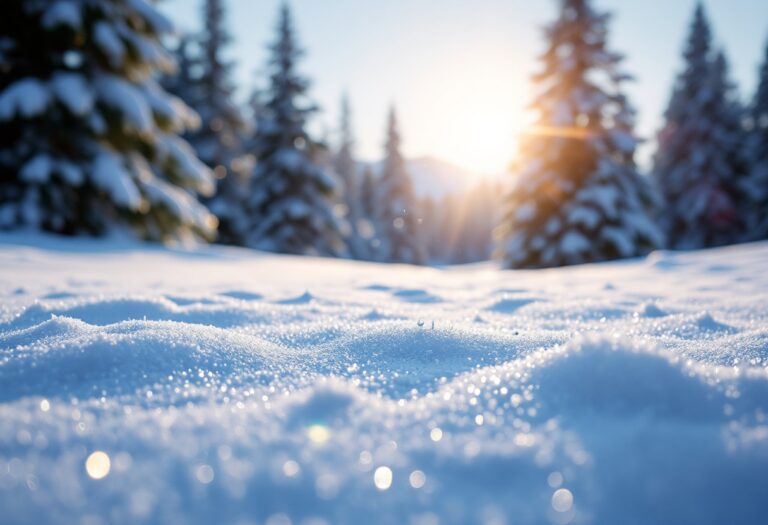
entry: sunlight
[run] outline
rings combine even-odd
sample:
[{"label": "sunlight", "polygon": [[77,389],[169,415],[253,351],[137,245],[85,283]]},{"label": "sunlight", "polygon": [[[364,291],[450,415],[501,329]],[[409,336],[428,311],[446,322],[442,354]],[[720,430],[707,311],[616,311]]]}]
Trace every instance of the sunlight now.
[{"label": "sunlight", "polygon": [[528,122],[525,105],[530,96],[528,79],[513,75],[516,54],[494,47],[490,42],[480,42],[451,53],[446,52],[415,76],[410,100],[416,101],[404,105],[408,119],[407,145],[420,153],[429,153],[470,170],[478,175],[499,175],[505,173],[516,155],[518,136]]},{"label": "sunlight", "polygon": [[460,126],[466,134],[461,147],[456,150],[454,154],[459,162],[482,175],[497,174],[504,172],[513,160],[516,153],[517,145],[513,127],[498,115],[491,115],[469,114],[465,122]]},{"label": "sunlight", "polygon": [[592,131],[585,127],[571,126],[545,126],[537,125],[528,129],[525,133],[530,136],[538,136],[558,138],[566,138],[578,140],[586,140],[593,136]]}]

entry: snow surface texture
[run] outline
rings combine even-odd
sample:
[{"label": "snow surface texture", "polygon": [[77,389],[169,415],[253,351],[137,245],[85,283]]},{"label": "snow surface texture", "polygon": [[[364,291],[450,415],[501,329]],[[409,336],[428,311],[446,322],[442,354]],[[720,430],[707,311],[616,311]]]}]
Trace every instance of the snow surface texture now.
[{"label": "snow surface texture", "polygon": [[202,248],[194,253],[141,246],[4,235],[0,239],[0,518],[1,523],[60,523],[417,524],[749,524],[764,523],[768,512],[768,312],[766,308],[768,243],[688,254],[659,252],[639,261],[534,272],[500,272],[488,264],[444,270],[262,255],[236,249]]}]

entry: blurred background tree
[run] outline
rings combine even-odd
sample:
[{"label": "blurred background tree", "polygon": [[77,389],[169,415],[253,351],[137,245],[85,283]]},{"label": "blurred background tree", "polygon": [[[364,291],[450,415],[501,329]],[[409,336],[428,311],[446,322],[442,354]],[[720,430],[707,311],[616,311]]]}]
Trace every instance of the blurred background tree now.
[{"label": "blurred background tree", "polygon": [[172,71],[174,64],[160,40],[173,29],[170,21],[144,0],[125,2],[120,0],[52,2],[4,1],[0,18],[0,164],[0,228],[30,227],[61,234],[105,234],[117,231],[131,232],[141,238],[164,241],[190,237],[213,238],[217,220],[197,200],[196,194],[212,195],[214,188],[212,174],[178,135],[197,124],[197,117],[179,99],[169,96],[154,79],[159,73]]},{"label": "blurred background tree", "polygon": [[538,93],[532,105],[537,115],[536,122],[522,145],[518,181],[509,198],[508,209],[500,229],[503,263],[506,268],[537,268],[594,262],[643,255],[662,245],[662,237],[652,219],[654,196],[648,181],[638,171],[634,159],[637,142],[633,132],[634,112],[620,87],[629,77],[620,70],[621,56],[607,49],[609,15],[595,11],[589,0],[563,0],[557,20],[545,29],[548,45],[542,57],[543,70],[535,77]]},{"label": "blurred background tree", "polygon": [[745,237],[747,224],[748,197],[744,189],[743,180],[748,170],[745,146],[744,111],[736,96],[733,85],[728,78],[726,58],[722,52],[713,48],[711,27],[702,5],[698,3],[684,52],[685,65],[677,80],[665,117],[666,123],[659,135],[659,148],[656,155],[653,175],[665,200],[659,220],[667,236],[668,246],[673,248],[692,249],[716,246],[737,242]]},{"label": "blurred background tree", "polygon": [[338,178],[320,164],[319,158],[325,146],[315,141],[306,130],[307,118],[317,109],[305,101],[310,82],[295,70],[303,52],[297,44],[289,8],[284,3],[280,10],[276,39],[270,48],[272,53],[269,64],[270,85],[265,93],[256,128],[254,152],[257,160],[250,191],[248,206],[250,225],[247,245],[269,251],[294,254],[341,255],[344,251],[340,218],[334,213],[334,200],[340,191]]}]

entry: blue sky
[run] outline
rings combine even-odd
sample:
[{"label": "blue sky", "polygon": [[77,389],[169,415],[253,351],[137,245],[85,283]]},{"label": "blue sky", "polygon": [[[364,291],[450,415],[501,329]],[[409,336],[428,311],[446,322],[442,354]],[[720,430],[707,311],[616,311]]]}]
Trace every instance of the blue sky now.
[{"label": "blue sky", "polygon": [[[380,157],[387,107],[394,102],[401,116],[405,153],[411,156],[433,155],[477,171],[500,172],[514,153],[515,138],[526,123],[525,109],[530,101],[530,77],[537,69],[536,56],[544,49],[540,28],[555,16],[556,0],[386,0],[290,0],[300,40],[308,52],[301,68],[313,81],[311,96],[323,109],[313,129],[335,128],[341,92],[347,91],[352,101],[359,156],[368,160]],[[625,68],[637,78],[627,89],[639,113],[638,132],[650,140],[658,128],[674,77],[681,65],[680,55],[695,0],[596,0],[594,5],[614,12],[611,36],[612,48],[626,54]],[[768,0],[705,0],[718,43],[724,46],[743,97],[752,95],[768,35]],[[243,101],[257,82],[266,56],[265,45],[273,39],[278,0],[228,0],[228,18],[235,41],[228,53],[237,63],[235,80]],[[202,0],[165,0],[161,5],[182,30],[199,28]],[[645,145],[640,161],[646,162],[652,146]]]}]

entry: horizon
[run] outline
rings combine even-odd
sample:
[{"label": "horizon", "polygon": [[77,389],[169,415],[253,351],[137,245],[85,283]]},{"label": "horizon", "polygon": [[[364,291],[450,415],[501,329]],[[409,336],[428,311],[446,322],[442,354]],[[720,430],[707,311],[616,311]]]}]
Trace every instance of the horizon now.
[{"label": "horizon", "polygon": [[[358,158],[367,163],[381,159],[386,114],[391,103],[396,105],[404,139],[403,147],[407,158],[433,157],[478,175],[503,175],[514,158],[516,141],[529,117],[526,108],[531,101],[531,77],[539,68],[537,57],[545,43],[540,29],[555,18],[555,0],[523,6],[522,0],[483,0],[488,8],[481,11],[458,0],[410,2],[395,0],[384,6],[340,0],[324,5],[306,0],[290,1],[300,43],[307,53],[298,69],[312,81],[310,97],[322,109],[312,122],[312,130],[321,137],[335,132],[341,96],[345,91],[351,100]],[[598,0],[595,8],[613,13],[609,38],[611,49],[625,55],[624,69],[637,80],[624,86],[638,114],[636,132],[645,142],[638,151],[638,164],[647,170],[675,77],[682,66],[681,54],[696,0],[670,4],[661,0],[650,0],[641,4],[617,0]],[[768,3],[757,0],[709,0],[704,3],[713,26],[716,43],[724,48],[742,101],[748,101],[753,94],[768,35]],[[249,0],[228,0],[226,17],[234,41],[225,56],[235,62],[233,77],[238,101],[244,102],[256,86],[266,58],[266,45],[272,40],[279,2],[255,3]],[[181,31],[197,31],[202,25],[202,0],[167,0],[159,5]],[[646,34],[652,23],[656,38],[648,39]],[[655,20],[661,11],[665,19]]]}]

